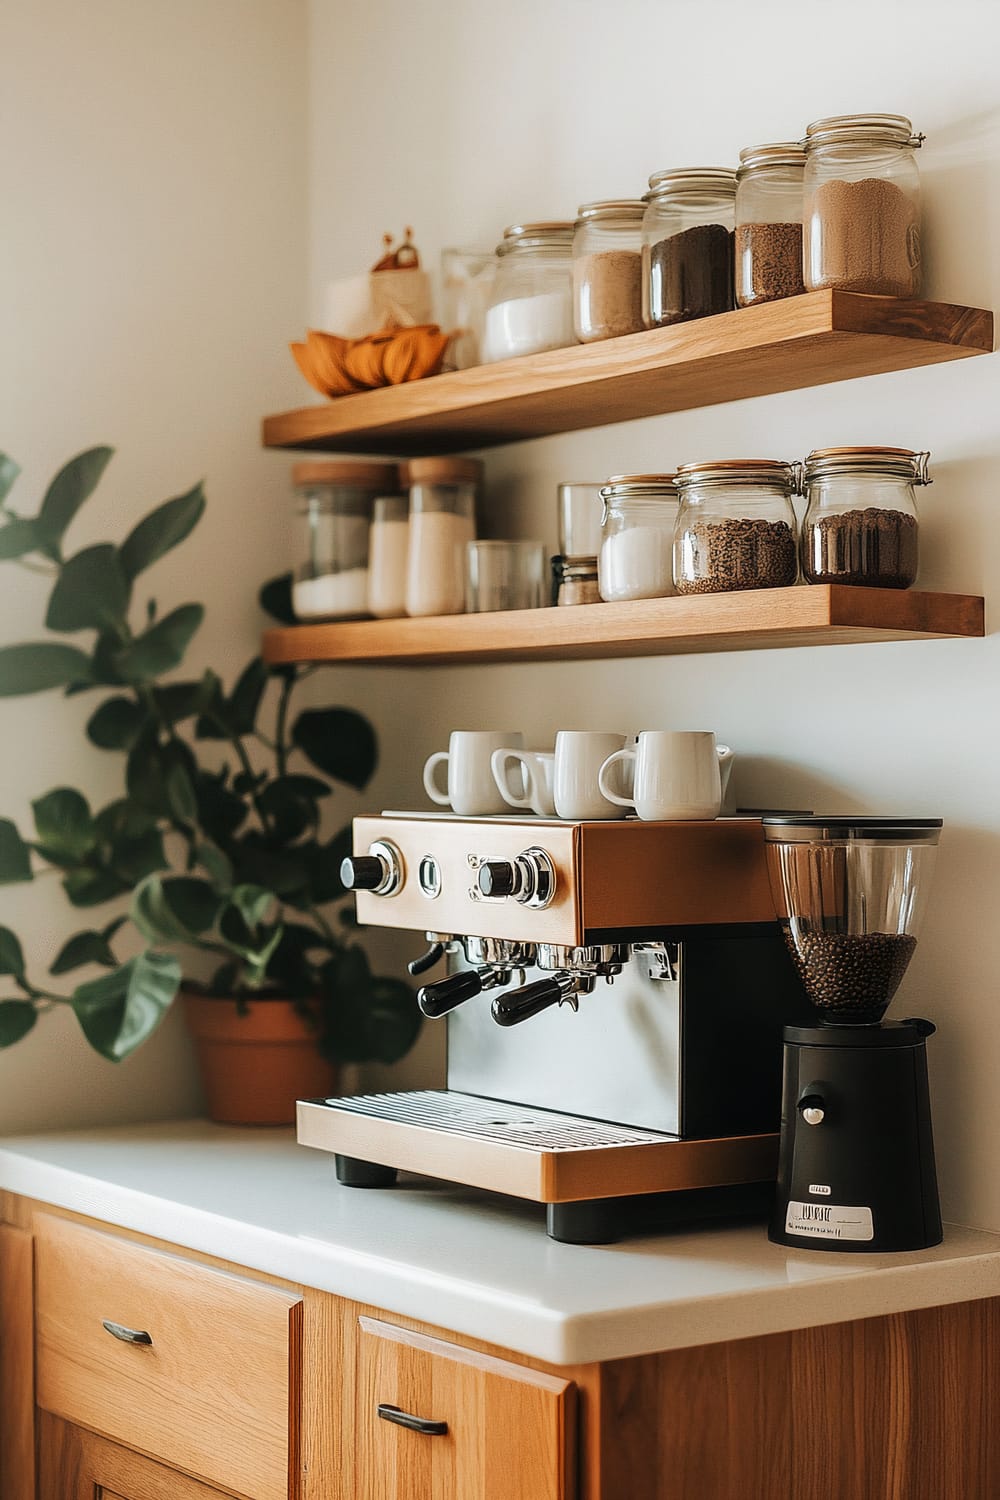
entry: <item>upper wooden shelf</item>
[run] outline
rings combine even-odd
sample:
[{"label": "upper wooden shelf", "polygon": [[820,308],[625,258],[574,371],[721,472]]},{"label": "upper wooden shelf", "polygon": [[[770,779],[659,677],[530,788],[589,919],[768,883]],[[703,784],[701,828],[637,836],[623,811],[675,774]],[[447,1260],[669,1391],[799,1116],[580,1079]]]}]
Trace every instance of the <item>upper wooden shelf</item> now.
[{"label": "upper wooden shelf", "polygon": [[943,303],[900,300],[835,291],[821,291],[671,327],[514,359],[338,399],[264,419],[263,442],[268,447],[408,456],[474,449],[966,357],[993,350],[993,316],[989,311]]},{"label": "upper wooden shelf", "polygon": [[984,635],[984,601],[974,596],[827,585],[483,614],[305,625],[266,631],[262,653],[271,664],[306,662],[424,665],[627,657],[960,636],[977,637]]}]

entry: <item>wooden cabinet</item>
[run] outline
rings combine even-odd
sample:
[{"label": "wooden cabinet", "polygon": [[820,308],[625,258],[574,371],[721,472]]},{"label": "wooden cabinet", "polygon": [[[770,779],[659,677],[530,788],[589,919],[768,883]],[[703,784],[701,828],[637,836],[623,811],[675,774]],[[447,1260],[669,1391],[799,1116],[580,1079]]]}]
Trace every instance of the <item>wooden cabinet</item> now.
[{"label": "wooden cabinet", "polygon": [[359,1320],[356,1416],[358,1500],[528,1500],[571,1500],[575,1493],[575,1389],[570,1381],[363,1315]]},{"label": "wooden cabinet", "polygon": [[39,1422],[39,1473],[38,1500],[228,1500],[223,1491],[214,1489],[98,1436],[42,1413]]}]

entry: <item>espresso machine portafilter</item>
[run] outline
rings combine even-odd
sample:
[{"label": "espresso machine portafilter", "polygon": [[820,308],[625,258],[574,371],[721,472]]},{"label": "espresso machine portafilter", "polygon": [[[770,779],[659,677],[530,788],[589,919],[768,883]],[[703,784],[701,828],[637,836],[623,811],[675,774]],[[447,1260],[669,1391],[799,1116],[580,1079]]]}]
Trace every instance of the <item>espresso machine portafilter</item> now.
[{"label": "espresso machine portafilter", "polygon": [[750,1211],[767,1213],[776,1169],[782,1026],[810,1013],[774,916],[760,818],[660,823],[633,820],[581,822],[388,813],[354,820],[354,856],[345,863],[344,882],[356,892],[359,922],[423,932],[430,946],[409,968],[423,980],[416,1000],[425,1016],[447,1028],[447,1088],[299,1102],[298,1140],[335,1154],[339,1181],[355,1186],[390,1186],[400,1168],[546,1204],[549,1235],[574,1242],[608,1242],[633,1227]]}]

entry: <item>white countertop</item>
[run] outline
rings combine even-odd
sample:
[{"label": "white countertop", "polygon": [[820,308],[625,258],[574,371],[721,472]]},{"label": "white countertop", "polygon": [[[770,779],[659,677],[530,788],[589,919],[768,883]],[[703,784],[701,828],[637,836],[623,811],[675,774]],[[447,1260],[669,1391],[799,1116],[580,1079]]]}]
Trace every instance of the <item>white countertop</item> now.
[{"label": "white countertop", "polygon": [[1000,1235],[948,1226],[943,1245],[930,1251],[893,1255],[790,1250],[770,1244],[759,1224],[639,1237],[605,1248],[554,1244],[545,1234],[543,1208],[410,1176],[393,1190],[351,1190],[337,1184],[332,1156],[296,1145],[292,1131],[236,1129],[194,1120],[0,1139],[0,1188],[220,1257],[256,1270],[420,1319],[557,1364],[598,1361],[1000,1295]]}]

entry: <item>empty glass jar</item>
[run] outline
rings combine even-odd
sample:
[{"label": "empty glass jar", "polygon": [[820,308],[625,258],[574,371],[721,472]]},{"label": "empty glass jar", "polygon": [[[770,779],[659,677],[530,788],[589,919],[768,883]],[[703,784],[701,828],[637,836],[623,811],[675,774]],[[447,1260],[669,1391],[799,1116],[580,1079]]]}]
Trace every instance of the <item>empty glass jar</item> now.
[{"label": "empty glass jar", "polygon": [[660,171],[650,177],[643,227],[643,318],[646,327],[663,326],[726,311],[733,307],[733,234],[735,219],[736,173],[719,167]]},{"label": "empty glass jar", "polygon": [[875,447],[842,447],[814,450],[805,461],[804,478],[807,507],[801,533],[801,559],[803,575],[808,583],[836,583],[905,589],[915,581],[918,569],[918,525],[914,486],[930,484],[927,452]]},{"label": "empty glass jar", "polygon": [[596,341],[638,331],[643,328],[642,305],[642,226],[645,207],[643,200],[610,200],[582,205],[578,211],[573,242],[573,307],[575,335],[582,342]]},{"label": "empty glass jar", "polygon": [[802,272],[802,230],[805,151],[797,143],[777,143],[747,148],[740,152],[735,210],[736,220],[734,250],[736,303],[740,308],[800,294],[805,290]]},{"label": "empty glass jar", "polygon": [[448,615],[465,612],[466,547],[476,536],[476,497],[483,470],[481,462],[472,458],[414,458],[404,467],[409,484],[409,527],[406,596],[406,613],[410,616]]},{"label": "empty glass jar", "polygon": [[915,297],[920,291],[921,258],[919,173],[914,152],[924,138],[913,134],[911,121],[898,115],[850,115],[821,119],[807,127],[804,187],[804,279],[807,289],[832,288],[898,297]]},{"label": "empty glass jar", "polygon": [[680,502],[673,547],[673,576],[677,594],[685,595],[782,587],[795,584],[797,573],[796,521],[790,495],[799,491],[799,466],[773,460],[734,460],[683,465],[676,474]]},{"label": "empty glass jar", "polygon": [[298,619],[306,621],[358,618],[368,614],[368,564],[369,530],[375,497],[386,490],[394,490],[398,483],[397,465],[341,460],[324,462],[302,462],[293,466],[293,483],[299,502],[297,510],[299,560],[293,582],[293,608]]},{"label": "empty glass jar", "polygon": [[574,344],[571,256],[574,225],[563,221],[509,226],[496,250],[498,263],[485,319],[482,358],[485,363]]},{"label": "empty glass jar", "polygon": [[671,561],[672,540],[677,513],[677,496],[673,475],[614,475],[602,490],[604,509],[601,549],[598,558],[598,582],[601,599],[609,602],[669,596],[674,592]]}]

